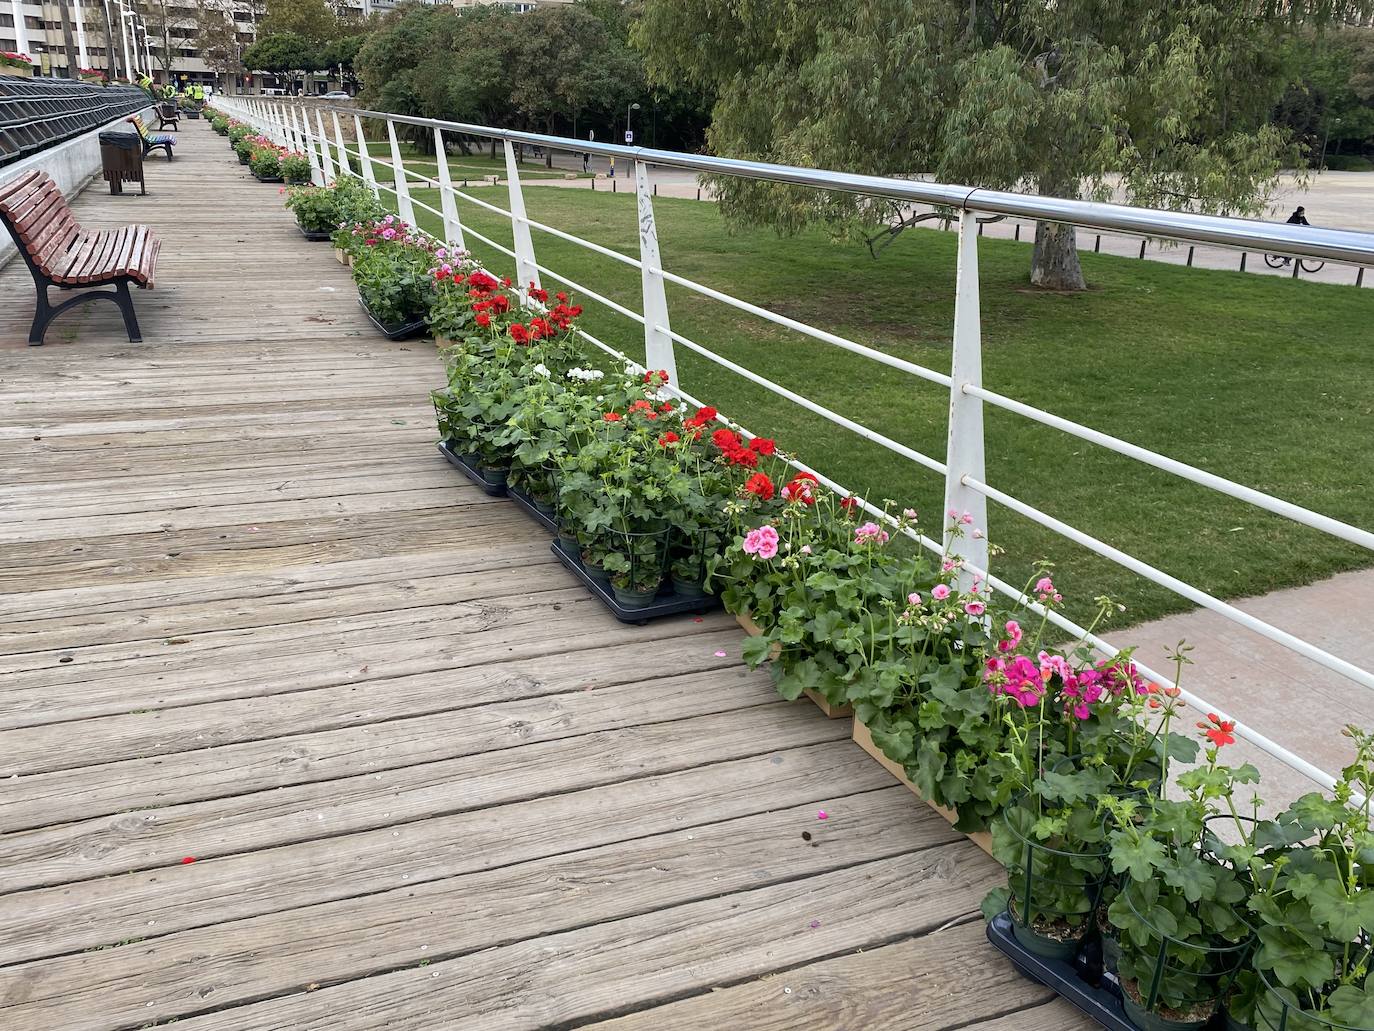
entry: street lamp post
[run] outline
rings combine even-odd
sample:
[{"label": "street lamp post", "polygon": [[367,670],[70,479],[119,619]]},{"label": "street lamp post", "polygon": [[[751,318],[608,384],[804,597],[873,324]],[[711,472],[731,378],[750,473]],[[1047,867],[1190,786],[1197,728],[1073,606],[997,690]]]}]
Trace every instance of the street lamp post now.
[{"label": "street lamp post", "polygon": [[631,120],[633,112],[641,109],[641,105],[636,102],[632,102],[627,108],[626,131],[628,144],[630,137],[632,131]]},{"label": "street lamp post", "polygon": [[91,67],[87,46],[84,24],[84,15],[80,0],[73,5],[73,12],[75,17],[79,58],[77,77],[79,77],[81,69]]},{"label": "street lamp post", "polygon": [[151,78],[153,69],[149,45],[149,36],[146,25],[140,15],[139,25],[142,35],[142,40],[145,72],[149,78]]},{"label": "street lamp post", "polygon": [[22,6],[22,0],[11,0],[11,6],[16,38],[16,44],[18,52],[32,57],[30,40],[27,33],[27,29]]}]

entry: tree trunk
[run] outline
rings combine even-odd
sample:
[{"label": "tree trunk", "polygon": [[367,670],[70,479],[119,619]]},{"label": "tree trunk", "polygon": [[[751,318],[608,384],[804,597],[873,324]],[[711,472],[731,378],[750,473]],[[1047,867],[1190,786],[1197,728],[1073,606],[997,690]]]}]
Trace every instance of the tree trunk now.
[{"label": "tree trunk", "polygon": [[1056,290],[1079,291],[1086,289],[1077,251],[1075,228],[1067,223],[1037,222],[1032,258],[1031,283],[1036,286]]},{"label": "tree trunk", "polygon": [[75,79],[79,77],[79,53],[76,45],[72,23],[72,10],[68,0],[58,0],[59,15],[62,21],[64,48],[66,59],[66,70],[68,78]]},{"label": "tree trunk", "polygon": [[117,66],[116,49],[112,34],[112,26],[108,1],[102,4],[104,17],[107,65],[109,74],[109,78],[112,83],[117,76]]}]

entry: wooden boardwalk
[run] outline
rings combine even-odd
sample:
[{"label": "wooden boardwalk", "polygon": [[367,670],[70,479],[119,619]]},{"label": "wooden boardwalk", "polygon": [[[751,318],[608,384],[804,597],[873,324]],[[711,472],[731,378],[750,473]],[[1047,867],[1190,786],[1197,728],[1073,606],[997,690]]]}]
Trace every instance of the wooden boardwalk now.
[{"label": "wooden boardwalk", "polygon": [[443,373],[429,344],[384,342],[364,324],[347,276],[324,245],[303,242],[272,188],[254,182],[204,123],[187,122],[173,164],[150,159],[149,196],[110,198],[98,182],[75,203],[89,226],[146,221],[164,238],[156,292],[136,296],[146,342],[127,344],[114,306],[86,307],[57,321],[43,349],[25,347],[32,285],[18,262],[0,273],[0,935],[0,1026],[9,1031],[72,1031],[177,1025],[178,1030],[616,1028],[1075,1029],[1085,1024],[1045,990],[1021,980],[983,940],[977,905],[999,871],[849,741],[847,723],[777,699],[767,678],[740,665],[740,633],[726,616],[619,626],[551,560],[546,536],[509,506],[469,488],[436,454],[427,394]]}]

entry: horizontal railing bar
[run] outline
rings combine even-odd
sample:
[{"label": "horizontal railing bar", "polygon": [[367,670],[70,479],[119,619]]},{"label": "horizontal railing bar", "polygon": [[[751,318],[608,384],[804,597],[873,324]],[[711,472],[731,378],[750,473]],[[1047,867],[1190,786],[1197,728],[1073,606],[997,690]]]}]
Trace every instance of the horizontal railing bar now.
[{"label": "horizontal railing bar", "polygon": [[[515,259],[516,255],[514,251],[499,244],[465,224],[463,227],[463,231],[466,236],[471,236],[492,247],[506,256]],[[449,246],[446,242],[444,246]]]},{"label": "horizontal railing bar", "polygon": [[797,393],[749,370],[666,327],[654,326],[655,330],[710,360],[828,420],[853,432],[857,435],[880,445],[941,475],[946,471],[945,465],[909,447],[836,413]]},{"label": "horizontal railing bar", "polygon": [[1374,234],[1221,216],[1177,212],[893,178],[627,146],[349,108],[328,105],[325,109],[417,126],[435,127],[454,132],[577,153],[587,153],[707,174],[732,176],[1050,221],[1067,223],[1088,228],[1132,233],[1228,247],[1366,265],[1374,264]]},{"label": "horizontal railing bar", "polygon": [[1374,688],[1374,674],[1232,606],[1045,513],[969,475],[960,478],[964,485],[1072,541],[1203,607],[1207,608],[1230,620],[1367,688]]},{"label": "horizontal railing bar", "polygon": [[644,316],[580,284],[536,262],[535,267],[540,271],[577,292],[582,296],[596,301],[608,308],[642,325],[645,321]]},{"label": "horizontal railing bar", "polygon": [[1278,515],[1369,549],[1374,549],[1374,533],[1307,509],[1151,451],[980,387],[965,383],[963,392],[998,407],[1108,449],[1200,485],[1249,503]]},{"label": "horizontal railing bar", "polygon": [[541,230],[557,237],[613,259],[622,263],[638,269],[642,269],[642,263],[638,260],[622,253],[554,228],[526,217],[518,220],[530,226]]},{"label": "horizontal railing bar", "polygon": [[947,387],[953,383],[950,376],[884,353],[763,308],[662,269],[650,269],[650,273],[660,275],[668,281],[779,325],[848,351],[862,355],[880,363]]}]

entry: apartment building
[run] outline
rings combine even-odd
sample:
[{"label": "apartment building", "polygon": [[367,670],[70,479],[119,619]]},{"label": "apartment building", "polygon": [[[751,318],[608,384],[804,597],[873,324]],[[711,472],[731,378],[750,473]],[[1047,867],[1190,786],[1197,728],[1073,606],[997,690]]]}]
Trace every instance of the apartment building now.
[{"label": "apartment building", "polygon": [[[151,68],[152,77],[164,82],[167,64],[176,81],[209,85],[216,83],[218,73],[207,64],[197,46],[202,10],[215,7],[233,16],[237,43],[244,49],[257,38],[258,25],[265,13],[264,0],[66,0],[73,22],[74,60],[66,55],[61,6],[50,0],[0,0],[0,50],[26,53],[35,61],[35,74],[75,75],[78,67],[113,69],[119,77]],[[335,7],[342,14],[364,19],[392,11],[403,0],[349,0]],[[529,11],[541,6],[570,3],[574,0],[421,0],[430,3],[448,2],[457,7],[497,4],[519,11]],[[254,92],[265,85],[261,76],[236,75],[235,88]],[[318,84],[323,88],[331,84],[321,75]]]}]

